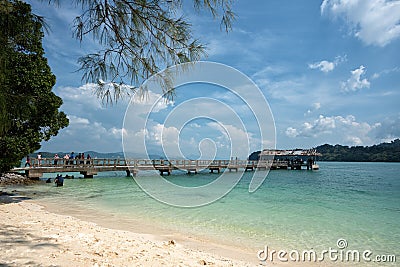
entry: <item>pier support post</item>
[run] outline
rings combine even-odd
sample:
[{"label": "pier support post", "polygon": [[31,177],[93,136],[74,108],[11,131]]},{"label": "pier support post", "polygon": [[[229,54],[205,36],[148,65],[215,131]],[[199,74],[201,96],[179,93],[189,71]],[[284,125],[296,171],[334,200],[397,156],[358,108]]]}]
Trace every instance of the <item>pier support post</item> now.
[{"label": "pier support post", "polygon": [[84,175],[84,178],[93,178],[95,174],[96,176],[97,174],[97,172],[93,171],[82,171],[79,173]]},{"label": "pier support post", "polygon": [[253,166],[246,166],[245,169],[245,171],[253,171],[254,170]]},{"label": "pier support post", "polygon": [[191,174],[192,173],[197,174],[197,169],[187,169],[187,174]]},{"label": "pier support post", "polygon": [[220,168],[218,167],[212,167],[210,168],[209,168],[211,173],[214,173],[214,169],[215,171],[216,169],[217,173],[220,173]]},{"label": "pier support post", "polygon": [[30,170],[25,170],[25,173],[27,177],[33,180],[39,180],[43,173],[40,170],[36,169],[28,169]]},{"label": "pier support post", "polygon": [[159,169],[160,175],[164,175],[164,172],[166,172],[168,176],[172,173],[171,172],[169,169],[165,170],[163,169]]},{"label": "pier support post", "polygon": [[138,170],[136,169],[128,170],[130,169],[126,170],[126,177],[132,177],[130,176],[136,177],[138,173]]}]

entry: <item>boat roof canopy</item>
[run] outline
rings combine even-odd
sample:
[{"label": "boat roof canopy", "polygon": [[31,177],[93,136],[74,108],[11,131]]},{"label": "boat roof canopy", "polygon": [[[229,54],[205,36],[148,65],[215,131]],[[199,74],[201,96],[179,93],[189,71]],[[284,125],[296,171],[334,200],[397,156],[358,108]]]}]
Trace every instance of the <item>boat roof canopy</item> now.
[{"label": "boat roof canopy", "polygon": [[322,156],[322,154],[317,152],[316,149],[301,149],[285,150],[269,149],[265,149],[261,152],[260,156],[266,155],[283,156]]}]

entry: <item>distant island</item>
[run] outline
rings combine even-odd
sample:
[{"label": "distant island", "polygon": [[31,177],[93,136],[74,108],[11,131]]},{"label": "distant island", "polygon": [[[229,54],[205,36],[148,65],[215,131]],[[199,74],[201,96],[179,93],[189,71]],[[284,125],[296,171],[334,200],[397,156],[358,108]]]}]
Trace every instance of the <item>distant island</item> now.
[{"label": "distant island", "polygon": [[[337,144],[335,145],[326,144],[316,147],[317,152],[323,155],[318,157],[318,161],[331,161],[354,162],[400,162],[400,139],[397,139],[389,143],[382,143],[377,145],[369,146],[345,146]],[[257,151],[252,153],[249,157],[250,160],[258,160],[258,157],[261,151]]]}]

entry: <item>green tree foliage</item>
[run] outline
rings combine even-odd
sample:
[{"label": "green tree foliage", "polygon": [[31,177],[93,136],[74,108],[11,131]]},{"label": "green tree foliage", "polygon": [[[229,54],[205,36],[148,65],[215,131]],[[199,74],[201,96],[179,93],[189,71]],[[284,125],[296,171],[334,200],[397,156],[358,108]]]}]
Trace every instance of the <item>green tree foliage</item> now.
[{"label": "green tree foliage", "polygon": [[351,147],[339,145],[335,145],[335,146],[327,144],[320,146],[316,148],[318,152],[323,155],[318,159],[328,161],[339,161],[362,162],[400,162],[400,139],[396,139],[390,143],[382,143],[378,145],[368,146],[365,147],[361,146],[355,146]]},{"label": "green tree foliage", "polygon": [[[323,155],[318,157],[318,160],[325,161],[352,162],[400,162],[400,139],[397,139],[389,143],[382,143],[377,145],[362,147],[364,146],[355,146],[351,147],[347,146],[326,144],[316,147],[317,152]],[[261,152],[260,150],[249,155],[249,159],[254,160],[258,160],[259,155]]]},{"label": "green tree foliage", "polygon": [[0,173],[9,170],[12,166],[19,165],[20,160],[26,155],[40,148],[40,141],[49,140],[51,136],[57,135],[58,130],[69,125],[66,115],[58,110],[63,101],[51,91],[55,83],[55,77],[52,73],[47,63],[42,46],[42,22],[40,18],[32,14],[30,5],[16,0],[0,0],[0,44],[1,48],[0,57],[0,105],[1,132],[0,139]]},{"label": "green tree foliage", "polygon": [[[74,36],[81,41],[86,37],[90,37],[99,43],[99,50],[79,58],[84,81],[98,84],[97,95],[108,102],[116,101],[122,95],[132,92],[139,88],[143,81],[166,67],[182,63],[197,61],[206,54],[204,45],[197,39],[192,36],[191,24],[182,14],[183,0],[136,0],[132,1],[122,0],[76,0],[77,5],[81,6],[83,13],[74,20]],[[210,12],[213,17],[221,19],[221,28],[227,31],[231,28],[231,24],[234,19],[234,14],[231,9],[232,0],[192,0],[193,9],[198,12],[203,11]],[[171,74],[158,77],[163,89],[168,93],[172,81]]]},{"label": "green tree foliage", "polygon": [[249,155],[248,160],[259,160],[259,158],[261,151],[256,151],[254,152],[253,152]]}]

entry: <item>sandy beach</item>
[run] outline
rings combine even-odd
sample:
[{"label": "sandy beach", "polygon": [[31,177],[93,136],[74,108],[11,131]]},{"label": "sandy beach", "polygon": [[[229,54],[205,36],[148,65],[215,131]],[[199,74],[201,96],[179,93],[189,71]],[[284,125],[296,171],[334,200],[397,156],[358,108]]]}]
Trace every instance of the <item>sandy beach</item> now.
[{"label": "sandy beach", "polygon": [[163,240],[165,238],[102,227],[94,223],[86,221],[70,216],[56,214],[48,211],[42,206],[32,201],[22,200],[0,205],[0,238],[1,242],[0,249],[0,266],[11,266],[198,266],[202,265],[223,266],[256,266],[256,262],[251,263],[224,257],[209,252],[188,248],[173,239]]}]

